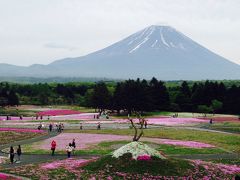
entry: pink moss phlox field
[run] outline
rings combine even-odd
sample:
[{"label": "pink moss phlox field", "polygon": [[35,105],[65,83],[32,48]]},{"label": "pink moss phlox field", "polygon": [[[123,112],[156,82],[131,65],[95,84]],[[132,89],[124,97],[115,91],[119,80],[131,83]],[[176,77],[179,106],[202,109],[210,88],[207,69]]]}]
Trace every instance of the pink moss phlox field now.
[{"label": "pink moss phlox field", "polygon": [[[84,113],[78,112],[78,114],[71,114],[59,115],[55,115],[53,114],[48,116],[48,115],[43,115],[43,120],[48,120],[48,117],[51,120],[90,120],[94,119],[94,114],[95,116],[99,113]],[[36,117],[22,117],[22,120],[20,120],[20,117],[16,116],[10,116],[11,120],[6,120],[6,116],[0,116],[0,121],[8,122],[15,121],[20,121],[18,122],[25,121],[31,121],[36,120]],[[100,121],[101,121],[101,119],[97,120]],[[40,119],[38,116],[38,120]]]},{"label": "pink moss phlox field", "polygon": [[8,178],[10,177],[4,174],[0,173],[0,179],[4,179],[3,180]]},{"label": "pink moss phlox field", "polygon": [[61,167],[66,169],[72,171],[77,168],[84,166],[90,162],[94,161],[97,158],[89,159],[78,159],[70,158],[68,159],[62,160],[58,160],[53,162],[47,163],[43,163],[45,164],[40,165],[40,168],[44,170],[44,169],[47,170],[57,169]]},{"label": "pink moss phlox field", "polygon": [[79,114],[81,113],[78,111],[66,109],[54,109],[56,110],[51,110],[41,111],[36,114],[39,116],[49,116],[64,115]]},{"label": "pink moss phlox field", "polygon": [[231,175],[235,174],[240,173],[240,166],[234,165],[229,165],[218,163],[214,164],[216,163],[207,162],[200,160],[192,160],[193,163],[198,166],[202,166],[207,170],[211,172],[213,172],[219,170],[225,175]]},{"label": "pink moss phlox field", "polygon": [[43,130],[30,129],[26,129],[14,128],[0,128],[0,131],[8,131],[21,132],[25,132],[38,133],[42,133],[45,131]]},{"label": "pink moss phlox field", "polygon": [[57,144],[56,150],[65,150],[66,145],[71,142],[72,142],[73,139],[75,139],[76,145],[76,149],[85,149],[89,147],[89,144],[99,144],[100,142],[107,141],[116,141],[127,140],[131,140],[131,137],[129,136],[114,135],[108,134],[90,134],[68,133],[62,133],[55,137],[50,138],[45,140],[41,143],[40,148],[43,149],[47,150],[50,149],[50,145],[53,139],[54,140],[55,140]]},{"label": "pink moss phlox field", "polygon": [[141,155],[137,157],[137,160],[142,161],[147,161],[151,160],[151,156],[150,156],[146,154],[145,155]]},{"label": "pink moss phlox field", "polygon": [[165,144],[180,146],[183,146],[193,148],[212,148],[216,147],[212,145],[199,142],[192,141],[188,141],[174,140],[164,139],[166,140],[162,140],[162,143]]},{"label": "pink moss phlox field", "polygon": [[[55,150],[65,150],[66,145],[71,142],[72,142],[72,139],[75,139],[76,145],[76,149],[80,150],[81,149],[85,149],[91,146],[92,145],[98,144],[105,141],[132,141],[132,136],[115,135],[109,134],[98,134],[78,133],[63,133],[54,137],[47,139],[43,141],[39,145],[35,145],[36,148],[44,149],[45,150],[49,150],[52,140],[55,140],[57,143],[57,149]],[[181,146],[192,148],[210,148],[215,147],[212,145],[199,142],[191,141],[172,140],[168,139],[152,138],[143,138],[140,140],[145,141],[147,141],[159,144],[167,144]]]},{"label": "pink moss phlox field", "polygon": [[[209,120],[205,120],[196,118],[171,118],[161,117],[157,117],[155,118],[146,118],[148,124],[163,125],[169,126],[180,125],[194,124],[199,123],[204,123],[209,122]],[[129,123],[129,120],[125,119],[116,119],[111,122],[120,123]],[[133,119],[134,122],[137,123],[140,121],[137,119]]]}]

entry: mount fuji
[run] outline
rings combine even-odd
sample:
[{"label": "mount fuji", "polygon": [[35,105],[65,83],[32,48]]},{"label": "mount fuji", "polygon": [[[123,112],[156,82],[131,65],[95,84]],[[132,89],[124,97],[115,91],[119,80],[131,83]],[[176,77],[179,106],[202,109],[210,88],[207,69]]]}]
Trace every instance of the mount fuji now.
[{"label": "mount fuji", "polygon": [[115,78],[119,79],[138,78],[142,78],[149,79],[153,77],[163,80],[199,80],[212,79],[216,80],[227,79],[240,79],[240,65],[234,63],[210,51],[186,36],[180,32],[169,26],[150,26],[108,47],[85,56],[74,58],[70,58],[54,61],[53,63],[46,65],[34,65],[27,67],[21,67],[4,64],[0,65],[0,76],[20,76],[43,77],[82,77]]}]

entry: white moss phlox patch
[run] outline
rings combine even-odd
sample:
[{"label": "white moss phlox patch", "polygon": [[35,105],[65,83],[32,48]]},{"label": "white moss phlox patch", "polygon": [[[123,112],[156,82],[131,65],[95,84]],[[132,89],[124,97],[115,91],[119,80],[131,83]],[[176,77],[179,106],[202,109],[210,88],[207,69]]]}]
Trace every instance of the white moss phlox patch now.
[{"label": "white moss phlox patch", "polygon": [[130,143],[129,143],[116,150],[112,153],[112,157],[118,158],[124,154],[127,153],[131,153],[133,158],[133,159],[137,159],[138,156],[146,155],[158,157],[162,159],[167,159],[156,150],[143,143],[139,142],[132,142]]}]

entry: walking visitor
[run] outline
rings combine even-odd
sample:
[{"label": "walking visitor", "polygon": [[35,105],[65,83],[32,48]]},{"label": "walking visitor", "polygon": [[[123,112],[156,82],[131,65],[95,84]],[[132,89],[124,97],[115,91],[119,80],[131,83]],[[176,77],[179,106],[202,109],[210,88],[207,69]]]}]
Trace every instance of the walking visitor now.
[{"label": "walking visitor", "polygon": [[76,147],[76,145],[75,140],[74,138],[71,144],[73,155]]},{"label": "walking visitor", "polygon": [[53,126],[50,122],[49,127],[49,132],[53,132],[52,131]]},{"label": "walking visitor", "polygon": [[69,145],[66,146],[67,157],[70,158],[71,157],[71,153],[73,149],[72,146],[72,144],[70,142]]},{"label": "walking visitor", "polygon": [[99,131],[101,129],[101,125],[99,121],[98,123],[97,128]]},{"label": "walking visitor", "polygon": [[21,159],[20,158],[22,153],[21,146],[19,144],[17,150],[18,161],[20,162]]},{"label": "walking visitor", "polygon": [[51,143],[52,156],[54,156],[56,147],[57,146],[56,141],[53,140]]},{"label": "walking visitor", "polygon": [[13,164],[14,160],[14,150],[12,146],[10,148],[9,155],[11,164]]}]

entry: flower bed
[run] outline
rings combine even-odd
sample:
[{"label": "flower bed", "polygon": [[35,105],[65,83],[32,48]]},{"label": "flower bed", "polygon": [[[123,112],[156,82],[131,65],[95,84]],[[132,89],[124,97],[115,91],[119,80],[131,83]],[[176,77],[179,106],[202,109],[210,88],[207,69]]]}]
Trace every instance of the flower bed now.
[{"label": "flower bed", "polygon": [[[240,173],[240,166],[234,165],[218,164],[213,163],[209,162],[207,162],[200,160],[192,160],[193,164],[195,167],[195,173],[199,172],[200,171],[199,167],[204,167],[207,172],[208,172],[206,176],[204,176],[204,178],[205,180],[216,179],[216,175],[221,176],[223,177],[227,175],[231,175]],[[217,174],[214,172],[221,172],[221,174]]]},{"label": "flower bed", "polygon": [[[91,145],[98,144],[105,141],[124,141],[124,140],[128,141],[132,141],[132,136],[115,135],[107,134],[98,134],[78,133],[62,133],[55,137],[50,138],[41,142],[40,144],[36,145],[35,144],[35,148],[41,148],[39,149],[49,150],[49,147],[53,139],[57,142],[57,150],[65,150],[66,145],[74,139],[76,140],[76,149],[80,150],[81,149],[85,149],[91,146]],[[214,146],[209,144],[193,141],[172,140],[168,139],[152,138],[142,138],[141,140],[155,143],[160,144],[168,144],[172,145],[181,146],[192,148],[212,148],[216,146]]]},{"label": "flower bed", "polygon": [[65,115],[80,114],[80,112],[78,111],[65,109],[61,109],[59,110],[51,110],[41,111],[36,114],[39,116],[50,116]]},{"label": "flower bed", "polygon": [[127,140],[131,140],[131,137],[129,136],[112,135],[108,134],[95,134],[69,133],[62,133],[54,137],[50,138],[43,141],[42,142],[42,143],[35,146],[37,148],[43,149],[45,150],[49,150],[50,145],[53,139],[54,140],[57,142],[57,150],[65,150],[66,145],[70,143],[74,139],[75,139],[76,145],[76,149],[80,150],[81,149],[85,149],[89,147],[93,144],[99,144],[100,142],[107,141],[116,141]]},{"label": "flower bed", "polygon": [[10,175],[8,175],[4,173],[1,173],[0,171],[0,179],[3,180],[22,180],[20,178],[16,178]]},{"label": "flower bed", "polygon": [[40,165],[40,168],[44,170],[49,170],[61,168],[64,168],[71,171],[75,169],[76,168],[82,167],[83,166],[95,160],[95,158],[89,159],[81,159],[69,158],[69,159],[54,161],[49,163],[45,163]]},{"label": "flower bed", "polygon": [[142,161],[147,161],[151,160],[151,156],[146,154],[142,155],[139,155],[137,158],[137,160]]},{"label": "flower bed", "polygon": [[105,156],[97,160],[93,158],[88,160],[84,159],[78,159],[72,158],[48,163],[44,163],[39,165],[35,164],[24,165],[16,167],[12,167],[8,169],[8,173],[17,173],[26,177],[37,179],[107,179],[170,179],[186,180],[199,179],[209,180],[214,179],[234,179],[235,175],[240,172],[240,167],[238,166],[227,165],[210,163],[198,160],[191,161],[178,159],[154,159],[145,161],[145,162],[128,159],[119,158],[119,159],[112,158],[111,156]]},{"label": "flower bed", "polygon": [[163,159],[165,159],[165,157],[161,155],[158,151],[152,148],[151,148],[145,144],[140,142],[131,142],[121,147],[113,152],[112,155],[113,157],[118,158],[121,156],[122,156],[127,153],[131,153],[133,159],[146,160],[150,160],[152,155],[153,156]]},{"label": "flower bed", "polygon": [[13,128],[0,128],[0,131],[8,131],[21,132],[25,132],[38,133],[42,133],[46,131],[42,130],[31,129],[27,129]]},{"label": "flower bed", "polygon": [[[205,123],[210,121],[208,120],[201,119],[195,118],[175,118],[158,117],[154,118],[146,118],[148,124],[157,125],[176,126],[174,125],[186,125],[200,123]],[[127,119],[115,119],[111,122],[118,123],[129,123],[129,120]],[[137,119],[133,119],[134,122],[137,123],[140,121]]]},{"label": "flower bed", "polygon": [[167,144],[171,145],[180,146],[192,148],[213,148],[216,146],[208,144],[194,141],[186,141],[178,140],[164,139],[152,138],[151,141],[152,142],[163,144]]}]

